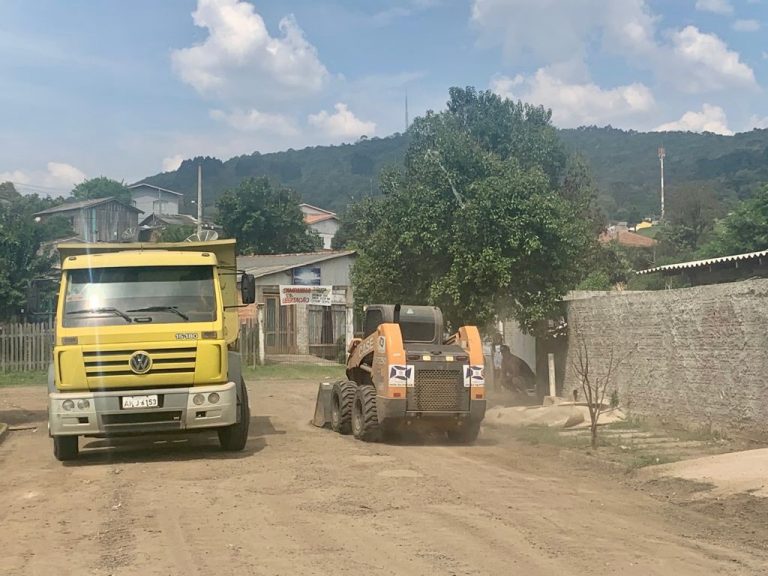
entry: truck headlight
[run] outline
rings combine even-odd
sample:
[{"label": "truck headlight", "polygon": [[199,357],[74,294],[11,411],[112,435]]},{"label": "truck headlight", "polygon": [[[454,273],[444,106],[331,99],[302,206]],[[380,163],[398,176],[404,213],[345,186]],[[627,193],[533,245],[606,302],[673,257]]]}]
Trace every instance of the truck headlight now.
[{"label": "truck headlight", "polygon": [[75,405],[74,401],[70,399],[69,399],[62,401],[62,408],[66,411],[70,411],[74,409]]},{"label": "truck headlight", "polygon": [[198,406],[202,405],[205,401],[205,398],[203,394],[194,394],[193,401],[193,403]]},{"label": "truck headlight", "polygon": [[214,392],[214,393],[209,394],[208,399],[209,403],[214,404],[218,403],[220,399],[220,395],[218,393]]},{"label": "truck headlight", "polygon": [[77,401],[77,405],[78,409],[82,410],[87,409],[90,407],[90,403],[88,399],[82,399]]}]

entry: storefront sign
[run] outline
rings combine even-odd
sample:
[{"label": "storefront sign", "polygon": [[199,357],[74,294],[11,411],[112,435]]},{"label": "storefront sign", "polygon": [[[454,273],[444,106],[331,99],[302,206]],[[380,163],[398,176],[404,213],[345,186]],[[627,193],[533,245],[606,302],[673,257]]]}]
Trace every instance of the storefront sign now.
[{"label": "storefront sign", "polygon": [[280,301],[281,305],[305,304],[323,306],[332,306],[332,286],[316,286],[286,285],[280,285]]}]

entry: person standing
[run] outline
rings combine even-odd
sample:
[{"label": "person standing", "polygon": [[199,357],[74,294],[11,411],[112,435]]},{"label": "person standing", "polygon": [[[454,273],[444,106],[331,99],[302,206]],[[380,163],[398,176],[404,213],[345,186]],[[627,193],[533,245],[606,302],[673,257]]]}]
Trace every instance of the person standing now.
[{"label": "person standing", "polygon": [[502,378],[503,380],[502,364],[503,360],[502,355],[502,349],[503,339],[501,335],[497,333],[493,336],[492,343],[493,377],[493,387],[495,391],[501,390],[503,385]]}]

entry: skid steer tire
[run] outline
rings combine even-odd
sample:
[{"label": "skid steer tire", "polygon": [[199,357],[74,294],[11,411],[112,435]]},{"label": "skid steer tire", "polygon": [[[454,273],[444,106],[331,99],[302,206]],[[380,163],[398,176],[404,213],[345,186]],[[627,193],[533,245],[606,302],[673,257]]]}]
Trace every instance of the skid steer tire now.
[{"label": "skid steer tire", "polygon": [[331,427],[333,431],[347,436],[352,430],[352,412],[357,386],[354,382],[350,381],[336,383],[333,387],[331,402]]},{"label": "skid steer tire", "polygon": [[458,444],[471,444],[475,442],[480,432],[480,422],[471,422],[463,426],[454,428],[447,430],[448,439],[452,442]]},{"label": "skid steer tire", "polygon": [[245,383],[241,381],[242,396],[238,405],[239,417],[239,421],[234,424],[218,430],[219,443],[223,451],[242,451],[245,448],[248,438],[250,419],[250,413],[247,389]]},{"label": "skid steer tire", "polygon": [[368,442],[375,442],[381,440],[381,432],[377,416],[376,391],[373,386],[359,386],[355,398],[352,413],[352,430],[355,438]]}]

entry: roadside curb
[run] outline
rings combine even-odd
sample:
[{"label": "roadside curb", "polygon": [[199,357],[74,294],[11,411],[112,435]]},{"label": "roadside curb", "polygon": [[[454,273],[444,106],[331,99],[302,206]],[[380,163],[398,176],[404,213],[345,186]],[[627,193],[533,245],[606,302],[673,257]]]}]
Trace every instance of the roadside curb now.
[{"label": "roadside curb", "polygon": [[9,428],[7,424],[0,422],[0,445],[8,434],[9,432]]}]

